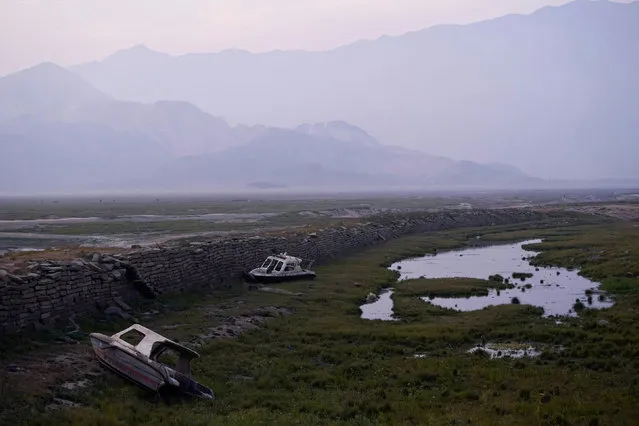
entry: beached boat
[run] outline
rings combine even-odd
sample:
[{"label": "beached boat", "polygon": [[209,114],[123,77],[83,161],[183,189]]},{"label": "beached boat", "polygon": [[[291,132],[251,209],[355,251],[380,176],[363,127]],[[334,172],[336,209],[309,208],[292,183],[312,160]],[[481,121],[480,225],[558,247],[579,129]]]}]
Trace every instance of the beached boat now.
[{"label": "beached boat", "polygon": [[313,262],[311,260],[306,267],[302,267],[302,259],[297,257],[291,256],[286,253],[282,253],[278,255],[268,256],[261,266],[245,273],[245,277],[250,281],[254,282],[269,283],[306,279],[314,279],[317,275],[310,268]]},{"label": "beached boat", "polygon": [[[175,342],[137,323],[128,328],[110,336],[99,333],[90,333],[91,344],[98,359],[101,363],[123,377],[148,390],[157,392],[165,398],[175,395],[189,396],[207,399],[215,399],[212,390],[202,385],[191,378],[190,363],[192,359],[200,357],[198,353]],[[135,345],[126,341],[130,337],[139,341]]]}]

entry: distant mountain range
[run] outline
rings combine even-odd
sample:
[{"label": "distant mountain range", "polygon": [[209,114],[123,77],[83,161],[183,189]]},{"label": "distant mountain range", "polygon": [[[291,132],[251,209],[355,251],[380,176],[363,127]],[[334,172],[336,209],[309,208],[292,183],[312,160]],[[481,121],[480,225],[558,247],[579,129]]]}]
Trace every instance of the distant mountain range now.
[{"label": "distant mountain range", "polygon": [[[637,182],[639,150],[639,48],[639,5],[579,0],[562,7],[545,8],[529,16],[511,16],[466,26],[441,26],[400,36],[360,42],[328,52],[274,52],[260,55],[237,51],[174,57],[139,46],[119,52],[102,61],[65,69],[48,62],[0,79],[0,193],[147,190],[309,189],[400,188],[514,188],[575,185],[568,180],[550,181],[530,176],[619,178],[611,182]],[[238,122],[268,125],[230,125],[225,119]]]},{"label": "distant mountain range", "polygon": [[513,167],[460,162],[399,147],[383,145],[365,131],[342,121],[299,125],[294,130],[261,126],[232,126],[186,102],[178,101],[159,101],[152,104],[119,101],[97,90],[73,73],[53,64],[46,63],[0,79],[0,193],[49,192],[70,192],[82,190],[207,190],[259,188],[354,188],[450,185],[507,186],[529,184],[536,181]]},{"label": "distant mountain range", "polygon": [[119,99],[150,103],[162,100],[185,100],[213,115],[244,124],[258,123],[292,128],[301,123],[343,120],[368,131],[382,142],[404,146],[442,156],[488,163],[509,163],[530,174],[547,178],[638,178],[635,158],[639,158],[639,118],[639,48],[639,3],[578,0],[559,7],[545,7],[530,15],[513,15],[469,25],[443,25],[394,37],[358,42],[327,52],[284,51],[256,54],[238,50],[186,55],[175,57],[138,46],[115,53],[104,60],[77,66],[71,69],[95,87]]}]

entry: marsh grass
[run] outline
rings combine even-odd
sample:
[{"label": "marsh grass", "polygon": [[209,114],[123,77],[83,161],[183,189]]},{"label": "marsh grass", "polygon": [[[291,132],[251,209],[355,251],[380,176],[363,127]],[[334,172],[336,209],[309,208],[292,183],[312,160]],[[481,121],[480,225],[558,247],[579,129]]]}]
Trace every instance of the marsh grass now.
[{"label": "marsh grass", "polygon": [[[204,384],[212,387],[217,399],[211,403],[195,401],[174,406],[163,405],[129,384],[106,377],[80,408],[15,420],[12,424],[143,425],[369,424],[491,424],[498,425],[563,424],[634,424],[639,416],[639,299],[634,279],[625,276],[639,256],[639,228],[620,223],[582,227],[519,229],[512,227],[453,231],[399,239],[317,268],[318,276],[314,282],[287,283],[285,289],[305,293],[300,298],[252,291],[231,296],[209,295],[185,303],[189,309],[166,313],[152,325],[189,322],[187,330],[174,330],[181,337],[212,325],[217,319],[206,314],[207,309],[226,304],[237,313],[247,306],[273,305],[288,306],[295,312],[293,316],[268,320],[266,327],[232,339],[216,339],[200,351],[203,357],[194,363],[194,375]],[[478,232],[500,242],[500,231],[519,238],[553,236],[537,247],[544,263],[575,265],[590,276],[602,278],[618,302],[612,308],[598,311],[585,308],[578,318],[564,318],[562,325],[541,316],[542,310],[531,306],[508,304],[471,312],[444,310],[421,301],[416,295],[426,289],[454,294],[498,286],[499,282],[463,279],[414,281],[394,284],[398,274],[384,267],[400,259],[463,246]],[[361,320],[358,307],[365,295],[392,284],[396,287],[394,310],[400,321],[390,322]],[[466,351],[482,341],[515,344],[531,344],[544,348],[562,346],[562,351],[545,349],[539,359],[489,359]]]},{"label": "marsh grass", "polygon": [[524,281],[528,278],[532,278],[533,276],[533,274],[531,273],[519,272],[513,272],[512,274],[512,278],[515,279],[521,279],[519,280]]},{"label": "marsh grass", "polygon": [[485,296],[489,294],[489,290],[494,289],[506,289],[512,286],[495,280],[485,280],[470,278],[451,278],[429,279],[420,278],[416,279],[402,280],[395,285],[396,292],[395,293],[396,297],[456,297]]}]

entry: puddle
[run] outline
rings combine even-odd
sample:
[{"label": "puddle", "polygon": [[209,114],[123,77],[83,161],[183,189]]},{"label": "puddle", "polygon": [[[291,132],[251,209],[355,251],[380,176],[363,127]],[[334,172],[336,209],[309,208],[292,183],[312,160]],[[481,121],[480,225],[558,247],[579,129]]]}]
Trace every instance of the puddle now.
[{"label": "puddle", "polygon": [[398,320],[393,317],[393,301],[391,297],[393,293],[393,289],[383,289],[380,293],[379,298],[374,302],[365,304],[360,306],[362,312],[361,317],[363,319],[374,320],[393,321]]},{"label": "puddle", "polygon": [[[538,253],[522,249],[523,245],[541,242],[541,240],[530,240],[524,242],[475,248],[446,252],[402,261],[391,265],[391,269],[396,270],[400,273],[399,281],[417,278],[444,278],[463,277],[485,279],[492,275],[498,274],[509,280],[516,288],[505,290],[490,290],[488,296],[475,296],[459,298],[434,298],[422,297],[425,301],[438,306],[463,311],[480,310],[489,306],[512,303],[514,297],[522,304],[532,305],[544,308],[544,316],[575,316],[574,306],[578,298],[586,308],[606,308],[614,305],[613,301],[597,291],[599,284],[579,275],[577,270],[570,271],[563,268],[552,267],[548,268],[531,266],[528,260]],[[526,273],[534,275],[524,280],[512,278],[513,273]],[[585,290],[590,290],[594,293],[589,297]]]},{"label": "puddle", "polygon": [[474,353],[478,351],[485,351],[490,357],[490,359],[497,359],[510,357],[511,358],[522,358],[526,357],[533,358],[537,357],[542,353],[531,346],[521,345],[516,345],[494,344],[488,343],[484,346],[477,346],[467,351],[470,353]]},{"label": "puddle", "polygon": [[44,251],[44,248],[28,247],[19,247],[7,246],[3,245],[2,239],[0,237],[0,257],[7,255],[10,255],[16,253],[37,252]]},{"label": "puddle", "polygon": [[6,251],[11,252],[37,252],[46,250],[43,248],[27,247],[23,247],[21,248],[11,248]]}]

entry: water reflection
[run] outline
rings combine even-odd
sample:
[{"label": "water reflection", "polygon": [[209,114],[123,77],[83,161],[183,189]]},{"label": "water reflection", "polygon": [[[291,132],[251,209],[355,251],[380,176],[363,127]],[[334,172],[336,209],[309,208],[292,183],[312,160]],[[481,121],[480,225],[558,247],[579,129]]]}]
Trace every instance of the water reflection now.
[{"label": "water reflection", "polygon": [[393,317],[393,301],[392,299],[393,289],[385,289],[380,292],[379,298],[374,302],[362,305],[360,308],[362,312],[361,318],[371,320],[395,321],[397,319]]},{"label": "water reflection", "polygon": [[[612,306],[613,302],[606,297],[596,294],[599,284],[578,275],[578,271],[554,267],[547,268],[531,266],[528,260],[538,253],[523,250],[523,245],[541,242],[541,240],[530,240],[524,242],[453,251],[406,260],[392,264],[391,269],[400,271],[400,281],[415,278],[444,278],[463,277],[485,279],[492,275],[498,274],[510,280],[517,288],[505,290],[490,290],[488,296],[476,296],[461,298],[422,298],[426,301],[438,306],[464,311],[480,310],[488,306],[513,303],[514,299],[522,304],[526,304],[543,307],[545,316],[575,315],[574,306],[578,299],[586,308],[603,308]],[[513,273],[526,273],[533,274],[532,278],[512,279]],[[590,290],[594,293],[590,298],[585,291]]]}]

